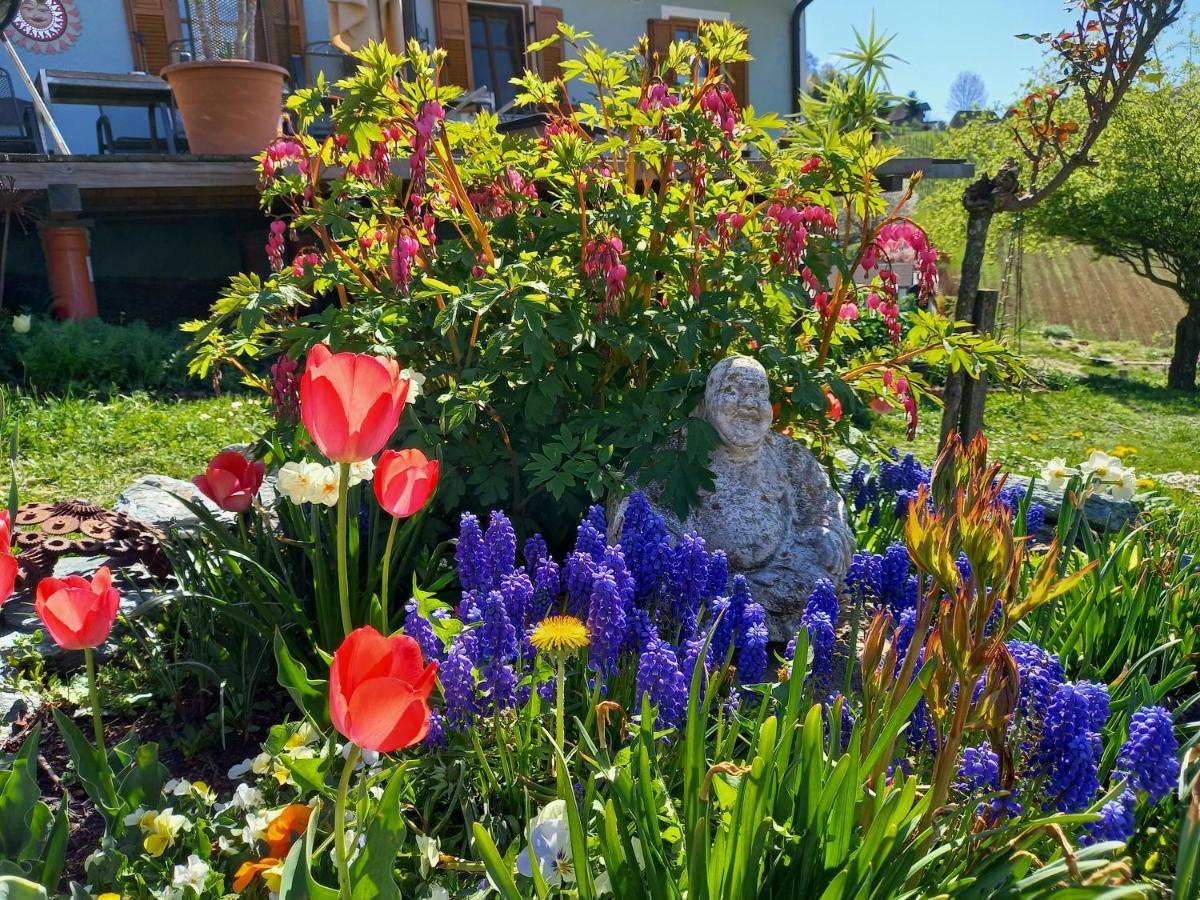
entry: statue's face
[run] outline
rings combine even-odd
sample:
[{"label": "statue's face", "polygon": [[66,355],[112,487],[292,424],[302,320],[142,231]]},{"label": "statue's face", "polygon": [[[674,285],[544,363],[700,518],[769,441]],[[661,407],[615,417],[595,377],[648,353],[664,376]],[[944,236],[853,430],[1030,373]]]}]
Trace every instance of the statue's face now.
[{"label": "statue's face", "polygon": [[711,398],[710,413],[714,425],[725,442],[736,447],[751,448],[761,445],[769,430],[772,419],[772,411],[769,399],[769,386],[765,372],[759,366],[735,364],[728,372],[720,384],[715,398]]}]

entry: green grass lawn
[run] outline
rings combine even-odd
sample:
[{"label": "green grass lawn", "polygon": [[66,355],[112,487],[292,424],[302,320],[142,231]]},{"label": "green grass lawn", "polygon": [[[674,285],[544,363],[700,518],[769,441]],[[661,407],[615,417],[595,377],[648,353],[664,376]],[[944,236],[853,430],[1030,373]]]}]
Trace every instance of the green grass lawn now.
[{"label": "green grass lawn", "polygon": [[[196,399],[169,399],[137,394],[100,399],[81,398],[39,399],[9,396],[0,434],[6,451],[14,423],[18,426],[17,482],[20,502],[44,502],[81,498],[106,506],[111,505],[124,487],[140,475],[152,473],[188,479],[201,472],[211,456],[228,444],[249,441],[261,434],[267,423],[266,405],[255,396],[242,394]],[[0,470],[0,497],[7,497],[9,477],[6,464]]]},{"label": "green grass lawn", "polygon": [[[984,421],[993,457],[1012,472],[1035,476],[1046,460],[1058,456],[1074,466],[1093,448],[1110,452],[1118,448],[1133,448],[1123,457],[1141,477],[1175,472],[1200,473],[1200,396],[1165,389],[1164,354],[1136,344],[1113,342],[1049,341],[1041,337],[1025,335],[1023,354],[1040,383],[1023,393],[993,391],[988,398]],[[907,445],[899,416],[885,417],[883,428],[901,450],[911,449],[927,463],[936,451],[940,409],[923,408],[924,420],[916,442]],[[1165,488],[1161,491],[1196,508],[1200,507],[1200,497]]]}]

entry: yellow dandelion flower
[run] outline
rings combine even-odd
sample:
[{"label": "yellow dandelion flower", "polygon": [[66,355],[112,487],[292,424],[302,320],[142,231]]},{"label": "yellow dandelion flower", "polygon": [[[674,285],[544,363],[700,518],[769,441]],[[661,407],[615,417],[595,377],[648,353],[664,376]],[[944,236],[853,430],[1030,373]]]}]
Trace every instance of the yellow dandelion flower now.
[{"label": "yellow dandelion flower", "polygon": [[1072,431],[1067,436],[1073,439],[1080,439],[1084,437],[1084,432],[1080,431]]},{"label": "yellow dandelion flower", "polygon": [[97,896],[96,900],[121,900],[120,894],[111,892],[105,892],[107,893],[102,893]]},{"label": "yellow dandelion flower", "polygon": [[558,653],[575,651],[587,647],[589,642],[589,634],[586,625],[578,618],[566,615],[548,616],[538,624],[530,637],[530,641],[536,649],[543,652]]},{"label": "yellow dandelion flower", "polygon": [[1040,434],[1034,433],[1029,433],[1028,438],[1031,442],[1035,443],[1040,442],[1041,438]]},{"label": "yellow dandelion flower", "polygon": [[1156,485],[1153,479],[1145,477],[1136,478],[1136,485],[1138,488],[1147,489],[1152,488]]}]

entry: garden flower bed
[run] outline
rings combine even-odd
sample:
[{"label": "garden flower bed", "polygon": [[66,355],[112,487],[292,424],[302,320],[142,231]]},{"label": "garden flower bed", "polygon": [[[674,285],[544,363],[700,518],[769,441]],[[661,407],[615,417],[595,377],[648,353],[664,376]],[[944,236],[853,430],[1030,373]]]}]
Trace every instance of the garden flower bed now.
[{"label": "garden flower bed", "polygon": [[[1110,466],[1054,467],[1068,493],[1050,533],[1040,505],[987,460],[987,440],[951,441],[931,466],[895,454],[851,473],[846,493],[858,549],[843,584],[817,581],[792,641],[771,646],[764,609],[721,550],[688,533],[676,538],[636,485],[661,482],[669,505],[684,510],[711,481],[707,455],[719,438],[694,411],[708,365],[734,350],[755,354],[770,374],[777,428],[829,460],[835,446],[869,447],[872,416],[896,413],[915,429],[931,365],[1008,377],[1022,369],[1003,346],[960,331],[932,308],[936,254],[920,229],[884,201],[873,173],[888,155],[863,134],[796,132],[781,146],[768,123],[735,106],[720,70],[745,57],[743,33],[719,23],[660,59],[605,52],[563,26],[579,57],[568,73],[596,91],[597,105],[572,109],[553,86],[527,73],[521,91],[552,118],[541,137],[502,135],[493,119],[445,122],[438,52],[364,50],[358,75],[340,86],[329,139],[306,130],[326,107],[317,90],[293,101],[303,129],[262,154],[265,204],[288,210],[271,235],[272,278],[239,277],[195,332],[196,371],[270,361],[274,426],[248,452],[218,451],[194,483],[231,521],[193,503],[197,534],[165,536],[174,581],[157,628],[138,633],[138,659],[104,658],[120,600],[109,570],[28,585],[46,632],[61,648],[83,653],[86,688],[29,727],[0,773],[0,889],[15,897],[291,897],[544,898],[955,897],[1196,896],[1200,842],[1196,772],[1197,541],[1168,514],[1145,517],[1117,534],[1091,532],[1081,512],[1088,495],[1129,481]],[[169,685],[176,715],[191,700],[250,751],[215,780],[163,753],[160,734],[105,722],[117,671],[136,661]],[[0,598],[11,595],[21,568],[0,517]],[[902,251],[920,263],[916,295],[902,296],[888,259]],[[72,829],[71,791],[103,828]],[[412,178],[401,194],[389,167],[393,154],[407,155]],[[611,493],[627,500],[619,530],[601,505]],[[686,451],[664,452],[673,434],[686,435]],[[268,475],[279,499],[264,503]]]}]

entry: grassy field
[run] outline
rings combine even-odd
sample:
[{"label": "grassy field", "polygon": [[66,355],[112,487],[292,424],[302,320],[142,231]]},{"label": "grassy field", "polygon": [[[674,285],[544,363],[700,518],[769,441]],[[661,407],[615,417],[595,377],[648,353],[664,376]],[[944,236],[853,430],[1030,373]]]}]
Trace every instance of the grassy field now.
[{"label": "grassy field", "polygon": [[[267,422],[264,404],[243,394],[199,399],[167,399],[138,394],[100,399],[74,398],[33,400],[9,395],[0,435],[7,450],[14,425],[18,428],[17,480],[20,502],[44,502],[81,498],[106,506],[111,505],[125,486],[143,474],[155,473],[186,479],[201,472],[211,456],[228,444],[249,441],[260,434]],[[0,498],[8,495],[9,477],[7,464],[0,469]]]},{"label": "grassy field", "polygon": [[[1058,456],[1075,465],[1093,448],[1110,452],[1121,447],[1125,459],[1142,478],[1173,473],[1200,474],[1200,443],[1197,439],[1197,423],[1200,419],[1200,396],[1165,389],[1163,373],[1168,353],[1125,342],[1051,341],[1036,335],[1025,335],[1022,349],[1039,382],[1023,393],[996,391],[989,394],[984,421],[994,457],[1012,472],[1035,476],[1046,460]],[[926,462],[935,455],[940,409],[923,409],[924,421],[916,442],[905,443],[901,423],[892,416],[883,423],[884,432],[893,437],[899,450],[911,449]],[[1200,497],[1157,484],[1156,490],[1200,508]]]}]

